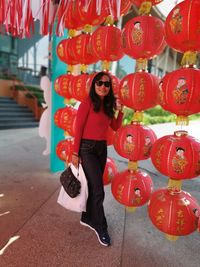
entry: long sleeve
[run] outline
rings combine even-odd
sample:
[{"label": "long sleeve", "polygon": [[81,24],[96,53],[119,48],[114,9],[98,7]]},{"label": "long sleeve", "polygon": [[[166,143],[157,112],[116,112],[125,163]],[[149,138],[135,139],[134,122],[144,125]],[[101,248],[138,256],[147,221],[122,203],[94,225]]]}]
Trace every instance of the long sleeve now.
[{"label": "long sleeve", "polygon": [[123,114],[121,111],[119,111],[117,117],[118,118],[113,118],[111,121],[111,125],[110,123],[111,128],[115,131],[119,128],[120,128],[122,124]]},{"label": "long sleeve", "polygon": [[74,140],[74,152],[78,153],[79,151],[80,143],[83,133],[84,129],[87,119],[90,108],[90,101],[88,98],[82,102],[79,107],[77,113],[76,122],[76,126]]}]

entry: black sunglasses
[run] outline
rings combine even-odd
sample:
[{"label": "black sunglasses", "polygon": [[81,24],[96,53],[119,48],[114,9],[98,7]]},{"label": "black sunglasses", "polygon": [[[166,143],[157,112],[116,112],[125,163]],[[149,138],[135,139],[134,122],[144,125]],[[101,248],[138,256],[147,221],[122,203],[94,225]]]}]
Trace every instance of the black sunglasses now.
[{"label": "black sunglasses", "polygon": [[111,83],[108,81],[104,81],[98,80],[100,81],[96,81],[96,85],[99,86],[105,85],[103,86],[107,87],[110,87]]}]

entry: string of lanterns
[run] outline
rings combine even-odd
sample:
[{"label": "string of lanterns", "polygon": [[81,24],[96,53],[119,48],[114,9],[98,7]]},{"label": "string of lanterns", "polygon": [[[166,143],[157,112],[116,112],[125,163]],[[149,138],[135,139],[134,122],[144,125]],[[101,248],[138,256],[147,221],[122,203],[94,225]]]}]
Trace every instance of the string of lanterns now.
[{"label": "string of lanterns", "polygon": [[[151,128],[143,125],[143,111],[160,104],[162,108],[177,115],[177,125],[187,125],[189,121],[188,116],[200,112],[199,75],[199,71],[196,67],[196,57],[199,50],[199,21],[196,15],[197,10],[200,11],[200,5],[197,0],[186,0],[175,6],[166,19],[165,23],[150,15],[151,7],[162,1],[136,1],[122,1],[120,6],[108,13],[110,1],[102,2],[102,12],[94,12],[98,9],[96,0],[86,7],[72,6],[76,4],[72,1],[68,8],[71,12],[65,19],[65,25],[69,30],[69,37],[58,44],[57,54],[60,59],[68,65],[68,73],[57,78],[55,82],[55,89],[58,94],[69,100],[71,97],[81,102],[88,94],[89,86],[94,73],[87,74],[87,66],[102,60],[102,70],[110,72],[111,62],[119,60],[125,54],[136,60],[136,67],[135,72],[125,76],[121,81],[111,73],[113,79],[115,95],[120,98],[122,104],[134,110],[134,113],[131,124],[122,126],[116,133],[112,133],[112,137],[108,136],[109,144],[113,144],[118,154],[128,159],[128,168],[119,173],[114,162],[108,158],[104,178],[104,185],[111,183],[111,190],[114,197],[119,203],[130,209],[134,209],[148,203],[148,212],[150,220],[156,228],[165,233],[168,240],[175,240],[180,236],[188,235],[196,230],[198,226],[198,213],[200,209],[198,202],[188,193],[181,189],[182,180],[194,178],[200,174],[200,142],[183,130],[176,131],[172,134],[158,139]],[[148,73],[147,68],[148,61],[163,52],[167,44],[172,48],[184,53],[182,61],[183,67],[167,74],[160,80],[155,75]],[[72,138],[63,141],[57,145],[57,152],[60,159],[69,162],[73,147],[73,126],[70,120],[63,119],[71,116],[73,107],[68,106],[55,114],[54,120],[57,126],[68,132]],[[138,168],[138,160],[145,160],[151,158],[152,162],[159,172],[169,177],[168,187],[153,191],[153,184],[151,176]],[[127,22],[122,31],[113,24],[118,15],[128,10],[133,2],[139,9],[139,15]],[[81,65],[79,75],[72,74],[77,63]],[[112,178],[108,178],[109,168]],[[99,26],[104,20],[106,25]],[[75,20],[79,15],[80,21]],[[58,123],[59,115],[61,119]]]}]

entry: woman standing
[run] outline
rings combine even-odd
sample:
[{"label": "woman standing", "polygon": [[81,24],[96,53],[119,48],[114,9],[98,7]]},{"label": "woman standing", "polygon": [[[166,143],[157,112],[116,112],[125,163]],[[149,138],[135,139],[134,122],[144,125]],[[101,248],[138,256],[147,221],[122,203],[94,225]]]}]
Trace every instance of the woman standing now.
[{"label": "woman standing", "polygon": [[[111,77],[107,72],[98,72],[92,80],[89,96],[80,104],[77,114],[77,118],[74,142],[74,150],[72,158],[72,162],[77,168],[80,159],[88,182],[88,188],[89,192],[86,212],[83,212],[81,218],[80,223],[85,226],[86,226],[95,231],[95,232],[101,245],[110,246],[110,238],[107,229],[107,222],[105,217],[103,204],[104,196],[103,175],[107,157],[107,133],[109,125],[113,130],[117,130],[122,124],[123,113],[121,111],[122,106],[118,103],[116,105],[116,100],[113,93]],[[115,110],[119,110],[117,118],[115,118]]]}]

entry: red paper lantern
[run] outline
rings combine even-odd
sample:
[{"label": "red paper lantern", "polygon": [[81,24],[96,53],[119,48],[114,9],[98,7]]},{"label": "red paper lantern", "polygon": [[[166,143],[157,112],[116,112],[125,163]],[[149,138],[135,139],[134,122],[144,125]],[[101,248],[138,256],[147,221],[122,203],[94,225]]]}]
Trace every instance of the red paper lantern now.
[{"label": "red paper lantern", "polygon": [[176,179],[176,180],[193,178],[200,175],[200,141],[199,141],[193,137],[188,135],[187,131],[175,131],[173,135],[167,135],[160,138],[154,143],[151,152],[151,156],[152,162],[158,171],[167,176],[168,176],[172,179]]},{"label": "red paper lantern", "polygon": [[187,235],[193,232],[197,229],[197,223],[198,219],[195,215],[195,210],[200,208],[196,200],[188,193],[184,191],[177,191],[166,189],[159,189],[152,194],[148,207],[149,216],[152,222],[156,228],[165,233],[172,236],[182,236]]},{"label": "red paper lantern", "polygon": [[125,54],[135,59],[143,58],[150,59],[155,56],[161,53],[164,49],[166,45],[164,34],[164,24],[159,18],[151,16],[139,16],[135,17],[126,23],[122,31],[123,49]]},{"label": "red paper lantern", "polygon": [[68,135],[74,136],[75,132],[75,128],[76,120],[77,110],[73,109],[75,108],[68,107],[64,107],[66,108],[61,108],[56,111],[54,115],[54,121],[56,125],[60,128],[61,128],[68,133]]},{"label": "red paper lantern", "polygon": [[181,52],[190,51],[200,51],[200,31],[199,20],[200,8],[200,4],[199,0],[185,0],[175,6],[168,15],[166,19],[165,25],[166,41],[169,46]]},{"label": "red paper lantern", "polygon": [[154,107],[157,103],[159,88],[159,79],[155,75],[142,71],[144,72],[138,72],[131,74],[127,75],[121,80],[120,85],[119,93],[119,97],[121,101],[124,105],[129,107],[135,110],[141,111],[150,108]]},{"label": "red paper lantern", "polygon": [[128,170],[124,171],[116,174],[113,179],[111,185],[112,194],[118,202],[126,206],[131,207],[136,207],[141,206],[148,202],[150,198],[150,196],[153,190],[153,185],[151,177],[146,173],[139,170],[135,172],[132,172]]},{"label": "red paper lantern", "polygon": [[[118,20],[120,15],[121,16],[122,16],[126,14],[129,10],[132,4],[130,1],[130,0],[113,1],[112,1],[104,0],[105,2],[107,14],[107,16],[110,15],[112,16],[114,20]],[[118,13],[118,9],[120,6],[119,15]]]},{"label": "red paper lantern", "polygon": [[78,2],[80,1],[68,1],[65,12],[66,12],[65,15],[64,19],[65,23],[65,27],[69,29],[82,29],[84,27],[84,23],[81,20],[79,16],[78,9],[79,4]]},{"label": "red paper lantern", "polygon": [[91,43],[91,35],[89,34],[81,34],[71,39],[72,45],[71,51],[72,51],[73,56],[79,63],[88,65],[89,64],[93,64],[97,62],[98,60],[98,59],[94,54],[92,50]]},{"label": "red paper lantern", "polygon": [[118,171],[117,166],[115,162],[112,158],[108,157],[107,156],[107,160],[103,176],[103,184],[106,185],[110,184],[113,178],[117,173]]},{"label": "red paper lantern", "polygon": [[83,101],[88,95],[89,94],[90,86],[91,75],[84,73],[86,74],[82,74],[75,76],[74,76],[72,84],[72,97],[77,100],[79,101]]},{"label": "red paper lantern", "polygon": [[124,126],[118,129],[115,135],[114,142],[114,147],[116,151],[117,151],[119,155],[132,161],[144,160],[149,158],[150,156],[152,146],[156,140],[156,136],[152,129],[146,126],[144,126],[138,123],[132,123],[132,124]]},{"label": "red paper lantern", "polygon": [[200,112],[200,94],[199,90],[200,84],[200,70],[195,69],[191,68],[181,68],[165,75],[161,82],[159,86],[160,90],[159,95],[159,101],[162,108],[170,112],[174,113],[178,116],[186,117],[192,114]]},{"label": "red paper lantern", "polygon": [[114,26],[102,26],[98,28],[93,32],[91,41],[94,54],[98,57],[99,60],[106,61],[116,61],[118,60],[124,55],[122,47],[121,34],[121,30],[118,28]]},{"label": "red paper lantern", "polygon": [[66,75],[62,75],[58,77],[57,77],[54,83],[54,88],[56,92],[57,93],[61,96],[66,98],[69,99],[71,98],[72,92],[72,81],[74,76],[71,74],[64,74]]},{"label": "red paper lantern", "polygon": [[56,154],[60,160],[64,161],[68,163],[72,162],[71,161],[73,149],[74,140],[71,138],[67,138],[69,139],[61,140],[56,146]]},{"label": "red paper lantern", "polygon": [[[105,19],[107,15],[105,5],[105,1],[102,1],[102,5],[100,9],[98,6],[97,5],[97,1],[89,1],[86,5],[86,1],[77,1],[78,3],[77,11],[78,13],[78,17],[81,21],[83,25],[85,25],[87,24],[95,26],[95,25],[99,25],[104,22]],[[97,9],[99,8],[99,10]]]},{"label": "red paper lantern", "polygon": [[59,58],[59,59],[67,64],[71,65],[75,65],[79,63],[75,57],[73,56],[72,49],[73,42],[71,41],[74,39],[70,38],[69,39],[65,39],[59,42],[59,44],[57,46],[56,51]]}]

